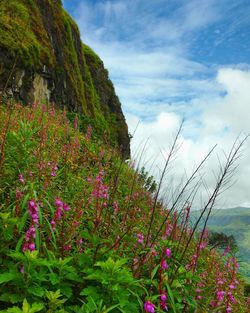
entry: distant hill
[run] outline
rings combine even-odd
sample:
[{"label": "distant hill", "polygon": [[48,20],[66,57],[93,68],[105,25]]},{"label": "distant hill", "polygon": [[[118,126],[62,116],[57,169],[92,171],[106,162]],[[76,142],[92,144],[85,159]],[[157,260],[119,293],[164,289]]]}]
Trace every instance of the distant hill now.
[{"label": "distant hill", "polygon": [[[234,207],[236,208],[220,209],[214,210],[210,217],[208,224],[208,229],[212,231],[225,233],[227,235],[233,235],[236,240],[239,250],[238,254],[238,258],[240,262],[242,273],[250,279],[250,208],[242,207]],[[196,220],[199,215],[199,211],[194,211],[191,215],[192,223]]]}]

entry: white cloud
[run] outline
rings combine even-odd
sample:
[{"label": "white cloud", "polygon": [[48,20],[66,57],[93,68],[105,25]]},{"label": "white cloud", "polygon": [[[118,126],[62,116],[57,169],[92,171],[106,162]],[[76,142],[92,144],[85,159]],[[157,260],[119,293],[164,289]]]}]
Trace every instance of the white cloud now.
[{"label": "white cloud", "polygon": [[[198,126],[195,117],[189,119],[184,129],[180,140],[182,144],[173,169],[173,173],[176,182],[181,181],[182,173],[186,172],[191,173],[195,163],[197,164],[215,144],[219,144],[217,150],[207,163],[204,171],[208,188],[211,191],[215,182],[214,174],[218,173],[218,155],[223,164],[224,158],[224,152],[228,153],[235,139],[241,133],[246,134],[250,132],[250,113],[249,109],[250,89],[246,87],[250,85],[250,71],[243,71],[226,68],[220,69],[216,78],[217,82],[223,85],[223,89],[227,92],[224,96],[210,98],[208,103],[200,103],[200,106],[204,106],[204,112],[200,117]],[[147,149],[146,154],[149,160],[155,160],[154,156],[158,156],[155,167],[163,168],[164,164],[164,160],[160,152],[164,153],[168,151],[171,138],[180,123],[181,118],[178,114],[162,112],[153,121],[147,122],[140,122],[132,143],[132,150],[138,154],[138,147],[142,147],[143,139],[151,138],[147,145]],[[249,141],[244,145],[243,154],[239,163],[239,169],[234,178],[238,181],[229,191],[225,192],[222,201],[218,204],[227,207],[242,205],[250,205],[249,181],[250,173],[250,143]],[[127,118],[131,133],[138,122],[138,118],[134,116],[128,115]],[[204,188],[201,188],[203,198],[206,194]],[[199,199],[195,204],[199,205]],[[147,162],[146,156],[143,161]],[[190,102],[190,106],[194,105]],[[191,132],[192,136],[188,136]]]},{"label": "white cloud", "polygon": [[[210,27],[214,27],[215,42],[208,44],[211,54],[213,47],[219,46],[249,20],[239,15],[236,23],[235,13],[241,1],[234,2],[227,0],[193,0],[189,1],[181,0],[173,1],[158,0],[146,1],[142,0],[114,1],[109,0],[96,2],[85,0],[76,8],[75,16],[81,32],[83,41],[88,44],[100,55],[109,71],[119,97],[120,97],[129,127],[132,134],[139,120],[140,122],[132,143],[132,152],[136,156],[149,136],[147,151],[143,158],[150,169],[153,162],[156,174],[163,165],[163,157],[169,149],[169,143],[184,116],[186,120],[183,133],[180,139],[182,143],[174,170],[167,176],[171,182],[179,182],[185,169],[189,174],[193,168],[206,154],[214,144],[218,143],[217,153],[223,160],[223,150],[228,151],[237,136],[241,132],[246,133],[250,131],[249,122],[250,76],[249,65],[244,64],[228,68],[218,65],[208,65],[193,59],[189,48],[197,38],[196,36]],[[237,176],[238,182],[229,192],[224,194],[222,205],[226,207],[241,205],[250,205],[249,179],[250,175],[250,144],[247,142]],[[213,173],[218,166],[216,152],[202,172],[206,174],[208,188],[211,189],[213,184]],[[226,23],[218,26],[217,22],[223,19],[230,22],[232,26],[225,29]],[[244,10],[247,16],[249,7]],[[206,189],[201,188],[203,195]],[[207,38],[203,37],[204,45]],[[175,179],[171,180],[174,172]]]}]

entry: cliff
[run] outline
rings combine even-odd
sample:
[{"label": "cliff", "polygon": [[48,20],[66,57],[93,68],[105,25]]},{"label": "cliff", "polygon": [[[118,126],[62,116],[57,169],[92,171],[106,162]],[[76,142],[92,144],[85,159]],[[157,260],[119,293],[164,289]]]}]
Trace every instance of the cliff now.
[{"label": "cliff", "polygon": [[61,1],[55,0],[1,0],[0,5],[0,91],[4,97],[12,97],[16,100],[25,103],[31,103],[35,101],[54,102],[57,107],[65,107],[71,112],[76,112],[88,118],[101,129],[111,143],[119,147],[124,158],[128,158],[130,153],[128,129],[121,109],[121,105],[101,59],[87,46],[81,42],[80,35],[77,25],[62,7]]}]

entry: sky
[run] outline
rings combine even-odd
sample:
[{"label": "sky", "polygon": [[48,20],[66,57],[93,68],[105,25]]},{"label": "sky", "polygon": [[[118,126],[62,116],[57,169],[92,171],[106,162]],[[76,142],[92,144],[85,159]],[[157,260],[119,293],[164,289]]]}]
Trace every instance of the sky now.
[{"label": "sky", "polygon": [[[213,146],[218,145],[199,175],[204,183],[200,188],[194,203],[195,208],[201,207],[213,189],[220,164],[225,163],[225,156],[237,138],[242,138],[250,132],[250,0],[143,0],[63,0],[64,6],[78,24],[83,42],[89,45],[102,59],[114,84],[116,92],[120,99],[129,130],[133,137],[131,144],[132,157],[138,159],[157,179],[164,166],[171,142],[183,118],[184,126],[178,142],[180,146],[164,182],[164,193],[167,203],[172,201],[181,184]],[[236,172],[232,180],[233,186],[221,194],[216,204],[218,208],[241,206],[250,206],[250,139],[243,145]],[[144,146],[143,157],[139,158]]]}]

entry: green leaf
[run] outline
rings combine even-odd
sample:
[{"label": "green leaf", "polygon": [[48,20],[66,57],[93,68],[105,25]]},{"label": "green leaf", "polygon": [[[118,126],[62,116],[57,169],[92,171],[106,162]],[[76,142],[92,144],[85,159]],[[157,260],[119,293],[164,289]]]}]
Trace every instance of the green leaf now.
[{"label": "green leaf", "polygon": [[[28,211],[26,211],[23,215],[20,221],[17,226],[18,228],[19,233],[23,230],[27,221],[28,217]],[[28,200],[28,195],[26,195],[26,196]],[[24,202],[27,203],[27,200]]]},{"label": "green leaf", "polygon": [[28,291],[29,293],[39,297],[43,297],[44,295],[44,289],[41,287],[37,285],[38,286],[32,286],[28,288]]},{"label": "green leaf", "polygon": [[44,308],[44,304],[40,303],[33,303],[31,308],[29,312],[30,313],[35,313],[40,311]]},{"label": "green leaf", "polygon": [[53,286],[54,285],[55,285],[59,283],[60,282],[60,278],[56,274],[52,272],[52,273],[49,274],[49,279]]},{"label": "green leaf", "polygon": [[6,273],[0,274],[0,284],[8,282],[16,279],[17,277],[16,273],[12,272],[8,272]]},{"label": "green leaf", "polygon": [[29,313],[30,307],[29,303],[27,302],[26,297],[23,302],[23,304],[22,308],[24,313]]},{"label": "green leaf", "polygon": [[151,274],[151,280],[152,278],[152,281],[155,276],[160,266],[160,264],[158,264],[153,270]]},{"label": "green leaf", "polygon": [[171,302],[174,313],[176,313],[176,307],[174,297],[171,289],[168,283],[166,281],[166,285],[169,297],[170,297]]}]

